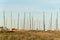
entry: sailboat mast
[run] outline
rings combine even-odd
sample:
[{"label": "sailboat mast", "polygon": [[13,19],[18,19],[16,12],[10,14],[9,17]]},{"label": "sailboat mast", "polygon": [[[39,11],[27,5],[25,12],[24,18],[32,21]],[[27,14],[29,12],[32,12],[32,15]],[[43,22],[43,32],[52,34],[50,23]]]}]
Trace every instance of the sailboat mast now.
[{"label": "sailboat mast", "polygon": [[11,29],[12,27],[12,11],[11,13]]},{"label": "sailboat mast", "polygon": [[51,14],[50,25],[50,30],[52,30],[52,12]]},{"label": "sailboat mast", "polygon": [[39,30],[38,23],[38,17],[37,20],[37,30]]},{"label": "sailboat mast", "polygon": [[19,30],[19,12],[18,15],[17,27]]},{"label": "sailboat mast", "polygon": [[45,12],[43,12],[43,28],[45,32]]},{"label": "sailboat mast", "polygon": [[58,12],[57,12],[56,23],[56,31],[58,28]]},{"label": "sailboat mast", "polygon": [[34,27],[33,24],[33,15],[32,17],[32,31]]},{"label": "sailboat mast", "polygon": [[6,25],[5,25],[7,28],[7,17],[6,20]]},{"label": "sailboat mast", "polygon": [[5,28],[5,12],[4,10],[3,14],[4,26]]},{"label": "sailboat mast", "polygon": [[40,20],[39,22],[39,31],[40,29]]},{"label": "sailboat mast", "polygon": [[23,29],[25,29],[25,12],[24,15],[24,20]]},{"label": "sailboat mast", "polygon": [[31,29],[31,13],[29,13],[30,25],[30,31]]},{"label": "sailboat mast", "polygon": [[14,20],[14,27],[16,27],[15,22],[15,17]]}]

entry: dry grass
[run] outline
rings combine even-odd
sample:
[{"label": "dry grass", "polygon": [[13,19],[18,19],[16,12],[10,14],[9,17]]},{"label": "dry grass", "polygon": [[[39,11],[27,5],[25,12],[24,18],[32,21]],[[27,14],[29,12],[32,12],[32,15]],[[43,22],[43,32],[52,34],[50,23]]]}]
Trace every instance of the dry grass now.
[{"label": "dry grass", "polygon": [[0,40],[60,40],[60,31],[47,31],[35,30],[26,30],[28,31],[24,30],[20,30],[22,31],[12,32],[6,32],[0,33]]}]

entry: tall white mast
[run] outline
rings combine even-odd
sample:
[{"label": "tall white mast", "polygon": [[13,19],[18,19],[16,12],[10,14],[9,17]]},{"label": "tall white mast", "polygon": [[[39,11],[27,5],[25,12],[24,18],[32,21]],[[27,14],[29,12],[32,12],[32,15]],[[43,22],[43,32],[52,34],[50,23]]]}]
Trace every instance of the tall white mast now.
[{"label": "tall white mast", "polygon": [[31,13],[29,13],[29,17],[30,23],[30,31],[31,29]]},{"label": "tall white mast", "polygon": [[52,30],[52,12],[51,14],[50,25],[50,30]]},{"label": "tall white mast", "polygon": [[37,20],[37,30],[39,30],[38,21],[38,17]]},{"label": "tall white mast", "polygon": [[23,29],[25,29],[25,12],[24,14],[24,18]]},{"label": "tall white mast", "polygon": [[17,27],[19,30],[19,12],[18,15]]},{"label": "tall white mast", "polygon": [[43,12],[43,28],[45,32],[45,12]]},{"label": "tall white mast", "polygon": [[15,18],[14,21],[14,27],[16,27],[15,22]]},{"label": "tall white mast", "polygon": [[39,22],[39,31],[40,29],[40,20]]},{"label": "tall white mast", "polygon": [[58,30],[58,12],[57,12],[56,23],[56,30]]},{"label": "tall white mast", "polygon": [[6,20],[6,25],[5,25],[7,28],[7,17]]},{"label": "tall white mast", "polygon": [[33,22],[33,15],[32,18],[32,31],[34,29]]},{"label": "tall white mast", "polygon": [[11,12],[11,29],[12,27],[12,10]]},{"label": "tall white mast", "polygon": [[5,28],[5,11],[3,11],[3,15],[4,25]]}]

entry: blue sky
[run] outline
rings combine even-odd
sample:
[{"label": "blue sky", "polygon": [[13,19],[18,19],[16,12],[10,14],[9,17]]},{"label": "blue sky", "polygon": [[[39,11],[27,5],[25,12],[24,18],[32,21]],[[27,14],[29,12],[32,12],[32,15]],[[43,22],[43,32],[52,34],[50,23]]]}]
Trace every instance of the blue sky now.
[{"label": "blue sky", "polygon": [[[46,20],[48,20],[48,22],[46,21],[48,24],[51,12],[53,13],[53,24],[54,22],[53,26],[55,23],[55,21],[57,10],[59,15],[60,12],[59,13],[60,9],[60,0],[0,0],[0,15],[1,13],[0,18],[1,18],[0,25],[3,25],[3,11],[5,11],[6,15],[7,20],[8,18],[8,24],[11,24],[10,23],[10,13],[12,10],[13,16],[13,20],[16,19],[17,20],[18,11],[21,15],[20,14],[21,17],[20,18],[24,17],[23,16],[23,14],[25,11],[27,16],[30,11],[31,13],[34,17],[40,18],[41,22],[42,20],[42,15],[44,10],[46,14]],[[59,24],[60,24],[60,23],[59,22]],[[9,26],[10,25],[8,25],[8,26]],[[21,25],[20,24],[20,26],[21,26]],[[59,17],[60,17],[60,16],[59,16]]]},{"label": "blue sky", "polygon": [[49,10],[54,9],[55,10],[60,9],[60,5],[59,7],[60,4],[60,0],[0,0],[0,7],[5,8],[3,9],[8,8],[14,8],[17,9],[22,8],[26,9],[24,8],[36,9],[41,9],[44,10],[42,9]]}]

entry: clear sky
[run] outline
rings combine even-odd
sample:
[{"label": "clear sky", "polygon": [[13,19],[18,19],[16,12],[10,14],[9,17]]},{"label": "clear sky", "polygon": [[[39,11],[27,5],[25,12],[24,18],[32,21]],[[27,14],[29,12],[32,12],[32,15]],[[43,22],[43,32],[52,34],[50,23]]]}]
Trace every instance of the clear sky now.
[{"label": "clear sky", "polygon": [[[0,19],[0,25],[3,25],[3,11],[5,11],[6,15],[7,20],[8,18],[8,25],[10,22],[10,14],[12,10],[13,15],[13,19],[14,21],[14,17],[17,21],[17,17],[18,11],[21,15],[20,14],[21,17],[20,18],[24,17],[23,16],[24,11],[28,16],[27,12],[28,13],[31,12],[31,13],[34,17],[38,17],[42,18],[42,16],[43,12],[41,11],[45,11],[46,15],[46,17],[47,19],[45,20],[49,20],[51,11],[53,14],[53,19],[54,23],[53,21],[54,24],[52,25],[55,25],[55,20],[57,11],[58,11],[59,17],[60,19],[60,11],[59,13],[60,9],[60,0],[0,0],[0,17],[1,21]],[[42,20],[41,18],[40,20]],[[46,22],[47,22],[48,21],[46,21]],[[60,24],[60,23],[59,22],[59,24]]]},{"label": "clear sky", "polygon": [[23,9],[27,8],[35,10],[33,9],[43,9],[47,10],[54,9],[55,10],[60,9],[60,5],[59,7],[60,3],[60,0],[0,0],[0,8],[5,8],[3,9],[8,8],[9,9],[10,7],[11,11],[13,9],[18,9],[22,8]]}]

